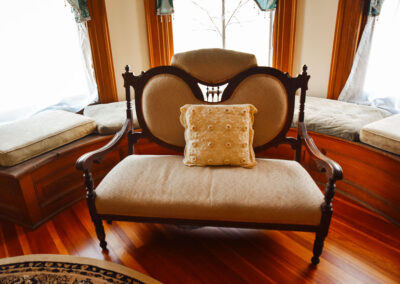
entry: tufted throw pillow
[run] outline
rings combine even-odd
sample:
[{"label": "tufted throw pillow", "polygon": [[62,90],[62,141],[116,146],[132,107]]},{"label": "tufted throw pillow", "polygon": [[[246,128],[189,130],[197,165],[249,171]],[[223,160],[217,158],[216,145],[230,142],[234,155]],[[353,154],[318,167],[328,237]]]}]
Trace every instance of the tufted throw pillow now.
[{"label": "tufted throw pillow", "polygon": [[192,105],[188,104],[181,107],[181,113],[180,120],[185,129],[185,137],[186,143],[183,163],[188,166],[223,165],[229,165],[247,167],[252,167],[256,165],[255,156],[253,148],[253,141],[254,131],[253,129],[254,115],[258,110],[251,104],[230,105]]}]

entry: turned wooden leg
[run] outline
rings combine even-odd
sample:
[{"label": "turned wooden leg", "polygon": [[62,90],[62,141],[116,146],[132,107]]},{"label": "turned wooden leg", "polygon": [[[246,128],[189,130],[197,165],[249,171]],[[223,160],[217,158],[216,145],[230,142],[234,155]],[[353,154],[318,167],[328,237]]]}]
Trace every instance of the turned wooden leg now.
[{"label": "turned wooden leg", "polygon": [[323,248],[324,244],[325,236],[324,236],[320,233],[316,233],[316,237],[314,243],[313,252],[313,256],[311,260],[312,264],[317,265],[320,261],[320,259],[319,258],[322,253]]},{"label": "turned wooden leg", "polygon": [[105,240],[105,233],[103,224],[101,219],[97,218],[97,220],[93,220],[93,221],[95,228],[96,233],[99,241],[100,246],[103,250],[107,250],[107,243]]},{"label": "turned wooden leg", "polygon": [[311,261],[315,266],[320,262],[319,258],[322,253],[323,248],[325,239],[328,233],[331,220],[333,211],[332,205],[332,201],[335,191],[335,187],[334,180],[330,179],[327,184],[325,190],[325,195],[324,202],[321,206],[321,220],[320,227],[319,231],[317,231],[313,249],[313,256]]},{"label": "turned wooden leg", "polygon": [[84,170],[84,176],[86,188],[87,190],[86,199],[89,211],[92,221],[94,224],[96,233],[98,238],[100,242],[100,246],[103,250],[107,250],[107,244],[105,240],[105,233],[102,221],[97,214],[95,203],[96,194],[94,190],[94,186],[92,176],[90,172],[86,170],[85,172]]},{"label": "turned wooden leg", "polygon": [[89,198],[87,200],[89,208],[90,215],[93,223],[95,227],[96,234],[100,243],[100,247],[104,250],[107,250],[107,243],[105,240],[105,234],[104,227],[102,221],[98,216],[92,203]]}]

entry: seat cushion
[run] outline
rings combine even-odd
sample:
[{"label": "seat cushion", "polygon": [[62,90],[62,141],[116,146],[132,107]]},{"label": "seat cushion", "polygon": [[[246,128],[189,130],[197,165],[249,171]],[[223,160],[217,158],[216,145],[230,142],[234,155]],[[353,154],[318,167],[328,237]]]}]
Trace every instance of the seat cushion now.
[{"label": "seat cushion", "polygon": [[0,165],[5,167],[12,166],[66,144],[83,137],[91,133],[95,130],[96,125],[95,121],[87,117],[77,114],[65,111],[57,110],[48,110],[40,113],[31,117],[14,122],[6,124],[0,126]]},{"label": "seat cushion", "polygon": [[[127,109],[126,101],[122,101],[120,102],[116,102],[104,104],[99,104],[87,106],[84,110],[84,115],[91,118],[96,121],[97,127],[97,132],[102,135],[106,135],[113,134],[119,131],[122,127],[126,119],[126,107]],[[133,119],[133,124],[135,129],[139,127],[134,106],[135,104],[134,100],[131,101],[133,108],[132,107]]]},{"label": "seat cushion", "polygon": [[361,129],[360,136],[360,140],[365,143],[398,155],[400,155],[400,113],[375,122],[368,124]]},{"label": "seat cushion", "polygon": [[251,169],[239,167],[187,167],[183,164],[181,156],[165,156],[133,155],[127,157],[111,170],[97,187],[96,209],[99,214],[108,214],[130,216],[207,220],[270,223],[316,225],[320,223],[321,211],[320,207],[323,202],[323,195],[310,176],[299,163],[292,161],[265,159],[257,159],[257,166]]},{"label": "seat cushion", "polygon": [[[391,113],[385,110],[379,108],[351,103],[335,100],[313,97],[307,97],[305,105],[305,123],[308,130],[353,141],[359,141],[359,134],[362,127],[372,122],[382,119],[391,115]],[[299,103],[299,97],[296,95],[296,103],[294,116],[292,126],[297,127]]]}]

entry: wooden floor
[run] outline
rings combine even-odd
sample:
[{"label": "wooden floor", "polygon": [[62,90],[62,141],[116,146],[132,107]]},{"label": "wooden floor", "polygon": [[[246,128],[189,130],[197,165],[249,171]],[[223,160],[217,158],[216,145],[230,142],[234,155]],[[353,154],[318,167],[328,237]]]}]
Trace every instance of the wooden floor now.
[{"label": "wooden floor", "polygon": [[321,283],[400,283],[400,228],[389,223],[367,210],[354,205],[344,198],[336,198],[334,205],[334,216],[320,264],[315,269],[310,263],[314,234],[310,233],[270,231],[206,227],[192,230],[172,226],[139,224],[123,222],[115,222],[111,225],[105,225],[109,252],[103,254],[99,248],[93,227],[84,200],[32,232],[12,223],[0,222],[0,257],[42,253],[69,254],[108,260],[119,263],[151,276],[165,283],[298,283],[306,282]]}]

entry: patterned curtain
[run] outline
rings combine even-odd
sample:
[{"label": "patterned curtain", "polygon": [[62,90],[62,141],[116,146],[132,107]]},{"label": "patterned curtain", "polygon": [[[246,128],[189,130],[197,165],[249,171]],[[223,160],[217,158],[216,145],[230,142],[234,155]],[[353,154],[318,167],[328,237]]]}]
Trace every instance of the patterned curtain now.
[{"label": "patterned curtain", "polygon": [[369,11],[369,15],[372,16],[379,16],[379,15],[381,11],[382,5],[384,1],[385,0],[371,0],[370,2]]},{"label": "patterned curtain", "polygon": [[173,0],[156,0],[156,7],[157,15],[170,15],[174,13],[173,2]]},{"label": "patterned curtain", "polygon": [[254,0],[260,9],[260,10],[264,11],[273,10],[275,9],[277,4],[277,0]]},{"label": "patterned curtain", "polygon": [[90,17],[88,7],[87,0],[66,0],[71,6],[72,10],[75,15],[75,21],[78,23],[88,22],[86,21],[90,20]]}]

